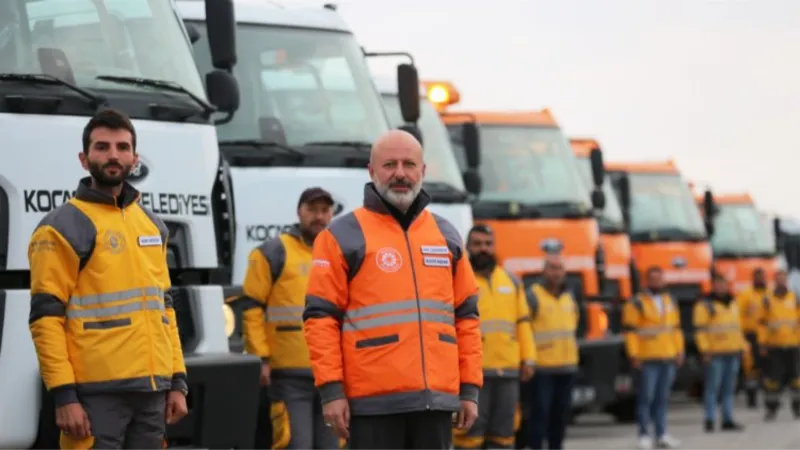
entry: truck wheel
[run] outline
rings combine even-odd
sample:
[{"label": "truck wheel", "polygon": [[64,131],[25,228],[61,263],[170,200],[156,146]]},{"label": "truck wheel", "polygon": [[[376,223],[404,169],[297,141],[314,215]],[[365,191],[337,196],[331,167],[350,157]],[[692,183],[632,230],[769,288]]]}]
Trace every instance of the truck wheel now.
[{"label": "truck wheel", "polygon": [[608,406],[607,411],[610,414],[615,418],[618,423],[632,423],[636,421],[636,401],[635,397],[631,397],[618,401],[618,402]]}]

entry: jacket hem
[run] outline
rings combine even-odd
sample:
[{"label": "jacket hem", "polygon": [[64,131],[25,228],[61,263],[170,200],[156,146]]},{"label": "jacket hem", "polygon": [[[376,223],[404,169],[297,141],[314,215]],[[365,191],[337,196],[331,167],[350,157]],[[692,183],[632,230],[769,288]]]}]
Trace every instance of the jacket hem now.
[{"label": "jacket hem", "polygon": [[[381,394],[367,397],[349,398],[349,404],[352,415],[364,416],[396,414],[430,410],[438,411],[457,412],[461,409],[459,396],[455,394],[429,390]],[[469,385],[476,389],[476,385]],[[477,396],[475,402],[477,403]]]},{"label": "jacket hem", "polygon": [[576,363],[575,365],[553,366],[546,367],[538,366],[535,373],[544,374],[574,373],[578,371],[578,367]]}]

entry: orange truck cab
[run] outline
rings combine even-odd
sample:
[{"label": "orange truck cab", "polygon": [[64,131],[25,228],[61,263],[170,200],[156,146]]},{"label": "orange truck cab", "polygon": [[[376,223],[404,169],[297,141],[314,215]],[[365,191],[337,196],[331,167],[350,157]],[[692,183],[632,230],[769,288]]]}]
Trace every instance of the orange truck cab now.
[{"label": "orange truck cab", "polygon": [[778,265],[778,253],[775,236],[748,193],[713,194],[707,189],[703,195],[697,197],[697,203],[703,213],[707,210],[713,211],[713,227],[711,231],[711,244],[715,270],[726,276],[731,283],[735,294],[751,285],[753,270],[759,267],[766,271],[767,280],[772,280]]},{"label": "orange truck cab", "polygon": [[[530,112],[449,112],[446,107],[457,102],[459,95],[449,83],[427,82],[428,98],[436,105],[448,130],[465,178],[474,177],[477,169],[482,185],[472,204],[474,222],[488,225],[494,232],[498,262],[521,278],[526,288],[541,280],[545,256],[549,252],[561,252],[567,272],[566,282],[582,309],[578,335],[580,342],[580,372],[573,394],[574,406],[577,412],[584,408],[612,401],[614,394],[614,384],[622,343],[620,335],[608,329],[609,320],[599,288],[603,265],[597,263],[600,240],[595,210],[603,208],[605,200],[602,190],[597,188],[590,194],[582,179],[578,162],[566,138],[549,110]],[[601,159],[594,167],[595,185],[601,187],[605,174]],[[477,154],[470,154],[466,148],[481,149]],[[474,145],[473,140],[478,140],[480,145]]]},{"label": "orange truck cab", "polygon": [[634,271],[632,277],[635,292],[648,267],[658,266],[662,269],[669,291],[679,307],[681,324],[686,338],[686,362],[679,370],[675,385],[676,389],[686,389],[695,394],[701,385],[702,367],[693,338],[694,331],[692,321],[693,308],[696,300],[709,291],[712,265],[712,253],[708,238],[708,230],[714,226],[709,222],[705,222],[695,203],[694,195],[673,161],[654,162],[607,163],[606,167],[622,207],[632,249]]}]

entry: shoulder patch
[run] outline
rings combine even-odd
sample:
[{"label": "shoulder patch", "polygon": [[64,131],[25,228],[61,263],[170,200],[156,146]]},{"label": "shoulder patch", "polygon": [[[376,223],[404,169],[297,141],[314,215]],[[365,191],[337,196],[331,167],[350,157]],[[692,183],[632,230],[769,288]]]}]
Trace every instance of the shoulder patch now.
[{"label": "shoulder patch", "polygon": [[361,225],[355,213],[358,209],[335,218],[328,227],[329,231],[338,244],[343,257],[348,267],[348,281],[352,280],[358,272],[364,260],[366,252],[366,242]]},{"label": "shoulder patch", "polygon": [[[79,258],[81,270],[87,264],[94,250],[97,237],[97,229],[94,223],[87,215],[71,202],[67,202],[49,213],[39,222],[36,229],[46,226],[51,227],[65,239]],[[33,241],[30,245],[36,245]]]},{"label": "shoulder patch", "polygon": [[532,285],[525,291],[526,295],[526,300],[528,304],[530,310],[531,318],[534,319],[537,317],[539,310],[539,305],[538,298],[535,291],[536,284]]},{"label": "shoulder patch", "polygon": [[279,237],[265,241],[265,242],[257,247],[269,264],[271,278],[273,283],[276,283],[281,275],[285,265],[286,259],[286,250],[283,242],[279,235]]}]

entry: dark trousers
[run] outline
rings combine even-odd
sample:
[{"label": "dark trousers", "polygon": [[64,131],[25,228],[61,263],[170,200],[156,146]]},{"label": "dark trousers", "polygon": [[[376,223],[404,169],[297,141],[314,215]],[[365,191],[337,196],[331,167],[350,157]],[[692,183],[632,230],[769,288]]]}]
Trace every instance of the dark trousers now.
[{"label": "dark trousers", "polygon": [[452,443],[453,412],[439,411],[425,411],[398,414],[367,416],[352,416],[350,422],[350,435],[348,444],[350,449],[451,449]]},{"label": "dark trousers", "polygon": [[567,424],[572,402],[572,390],[576,375],[572,373],[538,373],[532,378],[529,403],[530,412],[529,417],[530,439],[529,445],[531,449],[543,449],[543,443],[546,439],[549,449],[562,449]]},{"label": "dark trousers", "polygon": [[273,437],[273,429],[271,417],[271,403],[268,388],[262,387],[259,394],[259,406],[255,440],[254,445],[255,449],[261,449],[265,450],[272,449]]},{"label": "dark trousers", "polygon": [[788,387],[791,395],[791,403],[794,410],[800,412],[800,348],[794,347],[788,348],[768,348],[766,358],[764,358],[764,375],[765,405],[768,410],[776,411],[780,405],[780,397],[785,387]]}]

